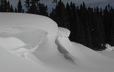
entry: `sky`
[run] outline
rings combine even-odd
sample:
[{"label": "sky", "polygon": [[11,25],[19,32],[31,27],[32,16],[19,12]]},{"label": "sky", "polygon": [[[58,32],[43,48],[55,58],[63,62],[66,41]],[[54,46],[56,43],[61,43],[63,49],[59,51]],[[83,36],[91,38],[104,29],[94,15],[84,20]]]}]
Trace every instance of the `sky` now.
[{"label": "sky", "polygon": [[[66,3],[69,2],[73,1],[71,2],[80,3],[84,2],[87,3],[91,3],[98,2],[107,1],[111,1],[109,0],[62,0]],[[52,3],[53,0],[39,0],[42,2],[48,5]],[[19,0],[9,0],[11,3],[12,4],[16,6],[16,5],[18,1]],[[21,0],[23,4],[23,2],[26,0]]]}]

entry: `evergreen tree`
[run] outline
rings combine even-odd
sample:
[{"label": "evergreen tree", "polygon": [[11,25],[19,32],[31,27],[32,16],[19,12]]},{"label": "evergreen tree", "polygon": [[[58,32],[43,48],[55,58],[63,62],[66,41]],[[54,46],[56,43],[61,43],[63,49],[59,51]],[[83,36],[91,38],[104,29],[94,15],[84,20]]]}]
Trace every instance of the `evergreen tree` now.
[{"label": "evergreen tree", "polygon": [[66,20],[65,11],[65,7],[64,3],[60,0],[57,4],[55,9],[54,9],[50,15],[51,18],[57,22],[58,26],[64,27],[68,27],[66,25]]},{"label": "evergreen tree", "polygon": [[10,12],[14,12],[14,10],[11,4],[10,8]]},{"label": "evergreen tree", "polygon": [[48,14],[47,10],[49,9],[46,8],[48,7],[41,3],[38,4],[39,8],[39,14],[41,15],[48,16]]},{"label": "evergreen tree", "polygon": [[22,6],[21,0],[19,0],[18,3],[18,4],[17,8],[18,12],[22,12],[23,11]]},{"label": "evergreen tree", "polygon": [[47,9],[48,11],[47,7],[47,5],[46,7],[43,3],[39,3],[40,0],[27,0],[25,1],[25,5],[27,9],[27,11],[25,12],[29,13],[38,14],[48,16],[48,14]]},{"label": "evergreen tree", "polygon": [[108,7],[106,6],[103,12],[103,21],[105,29],[106,42],[109,43],[110,43],[110,38],[109,40],[111,32],[110,27],[111,27],[110,24],[110,20]]},{"label": "evergreen tree", "polygon": [[10,2],[8,0],[6,3],[6,12],[10,12]]},{"label": "evergreen tree", "polygon": [[71,33],[70,39],[71,38],[72,38],[71,41],[72,39],[77,42],[78,42],[77,38],[78,39],[77,26],[77,22],[76,24],[77,20],[77,17],[75,4],[71,2],[70,5],[70,12],[71,10],[70,15],[70,25],[71,29],[70,27]]},{"label": "evergreen tree", "polygon": [[17,8],[15,8],[15,12],[18,12]]},{"label": "evergreen tree", "polygon": [[66,22],[67,28],[71,30],[72,28],[71,29],[70,24],[71,20],[70,22],[71,13],[71,9],[69,4],[67,2],[65,10]]},{"label": "evergreen tree", "polygon": [[26,12],[30,13],[37,14],[39,13],[39,9],[38,4],[39,4],[39,0],[31,0],[30,3],[30,7],[28,11]]},{"label": "evergreen tree", "polygon": [[10,5],[9,1],[5,0],[1,0],[1,12],[9,12],[10,10]]}]

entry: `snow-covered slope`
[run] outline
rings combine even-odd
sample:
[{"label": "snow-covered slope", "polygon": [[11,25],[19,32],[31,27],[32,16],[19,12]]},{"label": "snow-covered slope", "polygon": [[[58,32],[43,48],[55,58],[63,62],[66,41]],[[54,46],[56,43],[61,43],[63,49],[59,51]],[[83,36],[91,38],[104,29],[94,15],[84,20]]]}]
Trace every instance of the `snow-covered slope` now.
[{"label": "snow-covered slope", "polygon": [[[16,14],[10,13],[0,13],[0,37],[0,72],[113,72],[114,70],[114,59],[109,58],[84,46],[83,45],[72,42],[69,39],[70,32],[69,30],[64,28],[58,27],[56,23],[50,19],[46,17],[37,15],[28,14],[24,14],[14,13]],[[13,47],[13,51],[12,49]]]}]

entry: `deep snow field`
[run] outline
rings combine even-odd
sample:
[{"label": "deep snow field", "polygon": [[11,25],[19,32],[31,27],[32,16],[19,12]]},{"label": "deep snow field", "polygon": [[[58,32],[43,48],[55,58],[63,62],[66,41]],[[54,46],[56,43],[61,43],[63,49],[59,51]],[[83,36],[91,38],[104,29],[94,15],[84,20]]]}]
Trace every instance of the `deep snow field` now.
[{"label": "deep snow field", "polygon": [[90,49],[80,44],[73,42],[72,43],[69,39],[70,31],[67,29],[60,27],[58,27],[56,23],[52,20],[49,18],[43,16],[37,15],[28,14],[12,13],[0,13],[0,72],[114,72],[114,51],[110,51],[106,50],[97,52]]}]

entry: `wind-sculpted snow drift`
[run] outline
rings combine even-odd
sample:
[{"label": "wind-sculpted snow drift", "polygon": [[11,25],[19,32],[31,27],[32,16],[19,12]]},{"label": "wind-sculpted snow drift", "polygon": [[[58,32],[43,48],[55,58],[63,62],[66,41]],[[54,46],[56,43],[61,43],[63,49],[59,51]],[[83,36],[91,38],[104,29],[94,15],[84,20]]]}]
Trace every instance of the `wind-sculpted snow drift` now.
[{"label": "wind-sculpted snow drift", "polygon": [[109,58],[86,47],[80,44],[72,42],[69,39],[70,31],[67,29],[60,27],[58,27],[56,23],[52,20],[46,17],[38,15],[27,14],[13,13],[0,13],[0,72],[113,72],[114,70],[114,59]]}]

